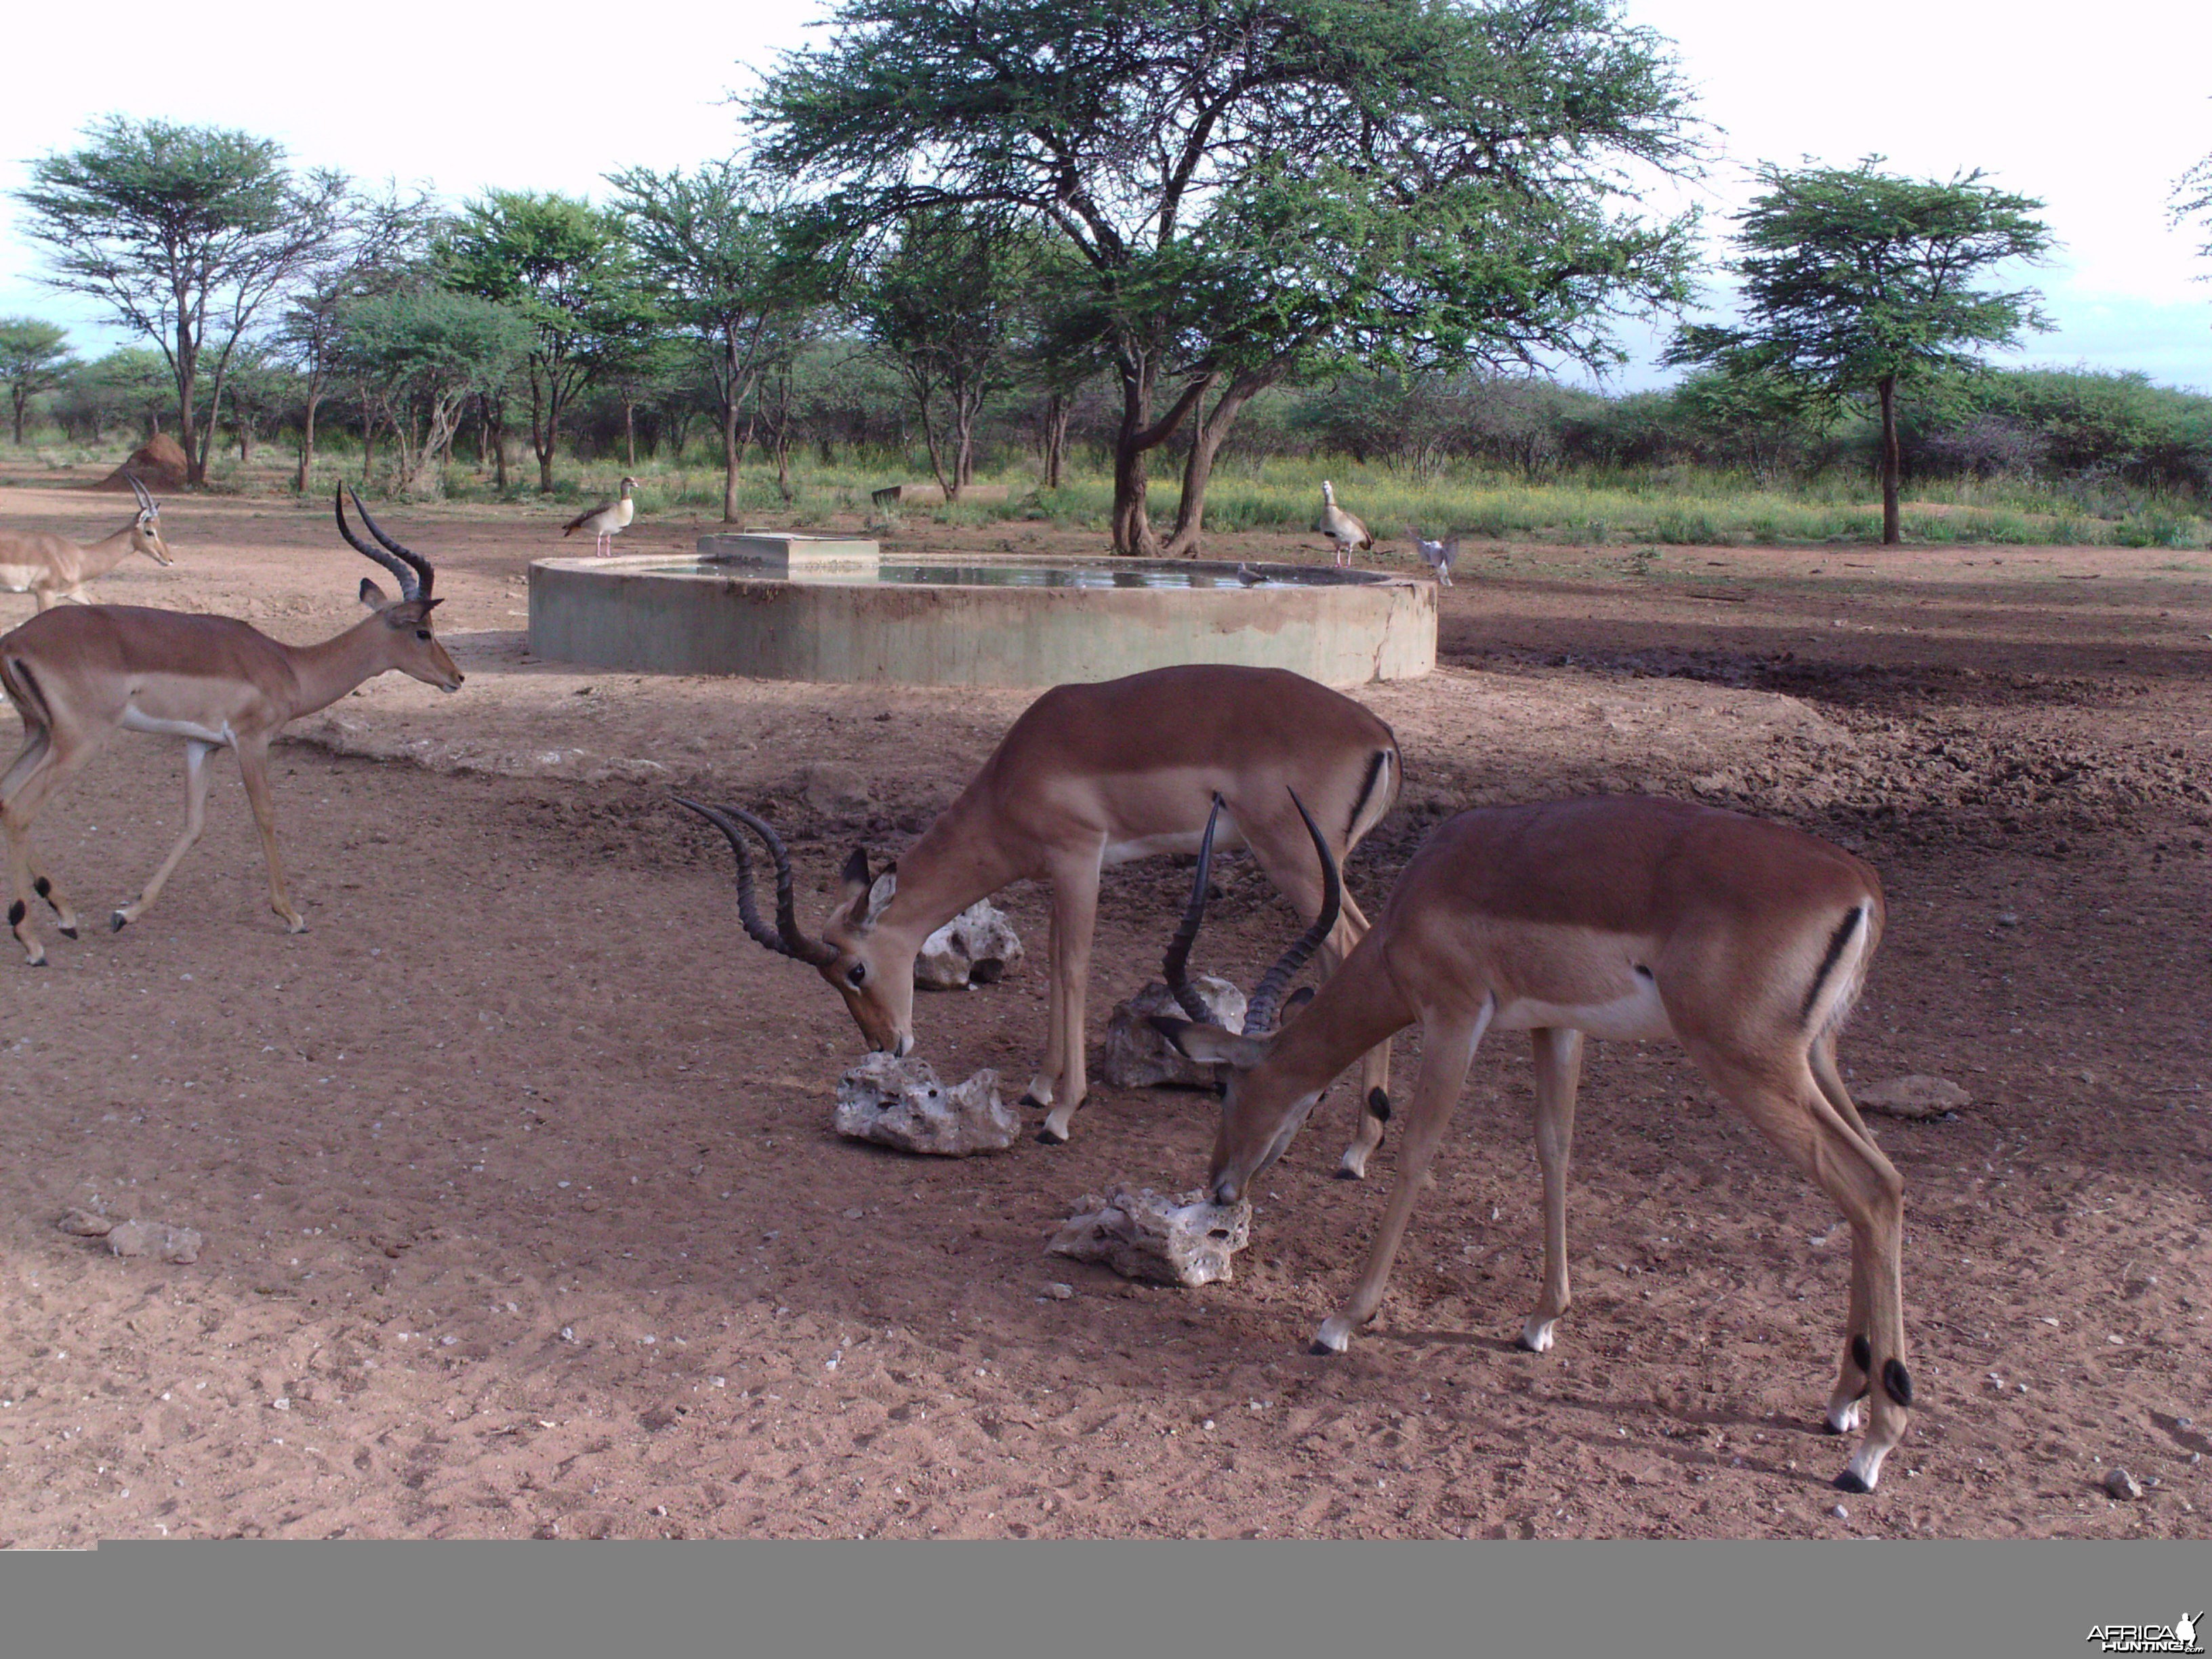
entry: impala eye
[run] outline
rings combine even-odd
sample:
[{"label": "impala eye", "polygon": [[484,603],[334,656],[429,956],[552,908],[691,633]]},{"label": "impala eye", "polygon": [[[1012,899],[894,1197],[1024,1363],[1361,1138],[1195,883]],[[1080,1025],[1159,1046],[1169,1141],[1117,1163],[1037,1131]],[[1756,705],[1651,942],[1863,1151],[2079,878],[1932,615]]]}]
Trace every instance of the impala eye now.
[{"label": "impala eye", "polygon": [[857,988],[865,983],[867,974],[866,963],[856,962],[848,971],[846,977],[848,984]]},{"label": "impala eye", "polygon": [[430,631],[425,629],[416,630],[416,636],[418,640],[427,641],[430,640],[432,636]]}]

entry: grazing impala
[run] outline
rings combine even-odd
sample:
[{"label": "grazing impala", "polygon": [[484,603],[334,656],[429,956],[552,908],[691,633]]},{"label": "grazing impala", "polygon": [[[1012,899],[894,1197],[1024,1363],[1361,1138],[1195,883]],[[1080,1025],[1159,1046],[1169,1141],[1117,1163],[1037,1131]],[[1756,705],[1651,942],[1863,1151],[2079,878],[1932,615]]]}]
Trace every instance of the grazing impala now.
[{"label": "grazing impala", "polygon": [[[1047,691],[1022,714],[967,788],[896,865],[872,878],[866,849],[855,848],[843,871],[843,890],[817,939],[801,932],[794,915],[789,857],[772,828],[751,814],[682,802],[720,828],[737,854],[740,921],[757,943],[815,967],[843,999],[872,1048],[903,1054],[912,1048],[913,962],[927,936],[976,901],[1023,878],[1048,881],[1053,891],[1048,1024],[1043,1057],[1024,1099],[1048,1110],[1039,1139],[1063,1142],[1087,1090],[1084,1004],[1102,867],[1150,855],[1194,851],[1217,795],[1229,820],[1222,846],[1244,845],[1292,904],[1310,917],[1322,909],[1325,877],[1286,792],[1293,787],[1321,820],[1333,860],[1340,861],[1390,809],[1402,778],[1391,729],[1357,702],[1285,670],[1188,665]],[[1364,1115],[1345,1164],[1357,1174],[1389,1114],[1387,1043],[1366,1060]],[[777,874],[777,925],[770,931],[755,909],[750,858],[741,823],[766,842]],[[1347,899],[1333,909],[1325,959],[1332,966],[1365,932],[1366,920]]]},{"label": "grazing impala", "polygon": [[432,565],[385,535],[356,499],[355,507],[380,548],[359,541],[347,524],[341,496],[335,510],[343,539],[398,578],[402,597],[391,602],[372,580],[363,579],[359,597],[374,614],[333,639],[296,648],[270,639],[240,620],[137,607],[102,605],[40,613],[0,638],[0,682],[27,729],[24,747],[0,780],[0,826],[4,828],[11,892],[9,922],[32,966],[46,960],[28,914],[34,895],[53,908],[61,933],[76,937],[75,913],[29,854],[28,827],[48,796],[120,730],[179,736],[185,741],[186,828],[138,896],[112,913],[117,931],[144,913],[203,829],[210,752],[223,745],[235,750],[267,859],[272,907],[295,933],[307,925],[287,894],[265,764],[269,743],[289,721],[327,705],[374,676],[394,668],[450,692],[464,679],[430,629]]},{"label": "grazing impala", "polygon": [[0,591],[32,593],[38,613],[65,599],[87,604],[82,585],[112,570],[136,552],[166,568],[174,562],[161,537],[159,521],[160,507],[133,474],[125,475],[139,502],[138,510],[130,524],[100,540],[86,544],[47,532],[0,532]]},{"label": "grazing impala", "polygon": [[[1912,1403],[1900,1299],[1902,1180],[1870,1136],[1837,1073],[1834,1044],[1880,939],[1885,911],[1878,878],[1862,860],[1802,832],[1700,805],[1646,799],[1598,799],[1463,812],[1438,829],[1407,866],[1371,931],[1280,1036],[1242,1035],[1164,1018],[1154,1023],[1187,1056],[1232,1066],[1208,1181],[1216,1201],[1233,1202],[1287,1146],[1322,1091],[1352,1060],[1416,1021],[1423,1029],[1421,1071],[1407,1109],[1401,1169],[1365,1267],[1348,1301],[1321,1327],[1316,1351],[1340,1352],[1378,1308],[1392,1261],[1479,1042],[1490,1029],[1529,1030],[1535,1056],[1535,1131],[1543,1186],[1545,1284],[1519,1345],[1542,1352],[1569,1304],[1565,1212],[1568,1155],[1583,1038],[1678,1041],[1709,1080],[1844,1212],[1854,1236],[1848,1323],[1826,1421],[1839,1434],[1869,1421],[1869,1432],[1835,1482],[1847,1491],[1871,1491]],[[1205,901],[1200,881],[1170,956],[1178,974]],[[1297,966],[1272,975],[1271,1003]]]}]

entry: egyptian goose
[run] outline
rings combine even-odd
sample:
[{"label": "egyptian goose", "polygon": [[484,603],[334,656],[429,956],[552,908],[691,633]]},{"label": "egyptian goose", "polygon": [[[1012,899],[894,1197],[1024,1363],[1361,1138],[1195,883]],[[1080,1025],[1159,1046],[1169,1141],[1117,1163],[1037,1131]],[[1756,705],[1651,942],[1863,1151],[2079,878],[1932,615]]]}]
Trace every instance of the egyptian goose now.
[{"label": "egyptian goose", "polygon": [[611,538],[630,524],[635,514],[632,492],[637,480],[627,475],[621,479],[619,498],[605,501],[571,520],[563,528],[563,538],[578,531],[587,529],[595,536],[595,556],[611,553]]},{"label": "egyptian goose", "polygon": [[1362,521],[1337,507],[1331,483],[1325,479],[1322,485],[1323,505],[1316,528],[1335,544],[1334,563],[1339,566],[1350,566],[1352,551],[1370,550],[1374,546],[1372,536]]}]

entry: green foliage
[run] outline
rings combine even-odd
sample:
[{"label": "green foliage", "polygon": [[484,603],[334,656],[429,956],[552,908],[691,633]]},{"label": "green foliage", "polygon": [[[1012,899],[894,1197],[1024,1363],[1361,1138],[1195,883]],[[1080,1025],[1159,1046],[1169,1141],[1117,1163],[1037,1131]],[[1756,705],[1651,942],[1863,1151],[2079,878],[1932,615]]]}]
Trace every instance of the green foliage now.
[{"label": "green foliage", "polygon": [[93,124],[83,149],[34,161],[30,186],[14,194],[27,210],[25,230],[49,252],[51,286],[103,302],[123,323],[155,342],[174,374],[191,481],[203,482],[214,398],[202,417],[196,404],[202,354],[214,329],[216,385],[258,313],[329,242],[347,186],[342,176],[321,170],[295,180],[280,144],[237,131],[114,116]]},{"label": "green foliage", "polygon": [[531,400],[532,443],[540,464],[540,489],[550,493],[562,416],[574,397],[611,362],[631,350],[653,324],[654,307],[645,280],[631,257],[621,216],[564,194],[494,190],[469,204],[441,240],[439,252],[448,287],[512,308],[527,322],[534,337],[526,361]]},{"label": "green foliage", "polygon": [[[1620,308],[1680,298],[1690,256],[1687,221],[1648,223],[1629,213],[1626,163],[1678,169],[1693,153],[1686,94],[1657,36],[1625,23],[1612,0],[1503,0],[1486,5],[1413,0],[992,0],[948,9],[935,0],[845,0],[826,46],[792,55],[750,108],[766,163],[825,186],[831,211],[854,229],[937,204],[992,204],[1025,216],[1073,247],[1088,279],[1080,315],[1115,356],[1124,390],[1115,532],[1123,551],[1147,544],[1142,460],[1211,392],[1210,442],[1255,392],[1292,374],[1357,362],[1417,372],[1554,351],[1594,362],[1613,356],[1608,323]],[[1156,420],[1152,400],[1164,377],[1182,382],[1176,402]]]},{"label": "green foliage", "polygon": [[1986,270],[2008,260],[2039,260],[2052,245],[2048,229],[2033,216],[2041,202],[1984,186],[1978,170],[1944,182],[1911,180],[1879,173],[1877,155],[1852,169],[1759,167],[1765,191],[1737,220],[1740,258],[1731,268],[1743,284],[1744,328],[1695,325],[1680,330],[1668,358],[1672,362],[1710,364],[1735,373],[1779,377],[1807,393],[1829,398],[1869,392],[1885,381],[1909,383],[1978,367],[1978,348],[2014,344],[2024,329],[2045,327],[2033,290],[1993,291],[1972,286]]},{"label": "green foliage", "polygon": [[379,410],[394,434],[400,453],[400,488],[411,493],[432,492],[438,487],[438,471],[468,399],[501,385],[532,348],[532,330],[519,308],[473,295],[423,285],[356,299],[343,307],[334,366],[357,386],[364,400]]},{"label": "green foliage", "polygon": [[14,442],[22,444],[27,406],[31,398],[61,386],[81,363],[68,349],[66,330],[31,317],[0,318],[0,382],[7,386],[12,410]]}]

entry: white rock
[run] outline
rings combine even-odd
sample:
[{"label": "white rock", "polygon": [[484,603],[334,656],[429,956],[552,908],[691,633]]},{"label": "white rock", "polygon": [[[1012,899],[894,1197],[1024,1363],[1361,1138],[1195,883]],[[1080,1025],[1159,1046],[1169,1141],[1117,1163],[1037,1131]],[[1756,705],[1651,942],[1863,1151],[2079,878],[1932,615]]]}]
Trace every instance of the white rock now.
[{"label": "white rock", "polygon": [[1970,1105],[1972,1098],[1965,1089],[1947,1079],[1931,1075],[1911,1074],[1885,1080],[1853,1091],[1852,1099],[1860,1106],[1893,1116],[1909,1119],[1926,1119]]},{"label": "white rock", "polygon": [[132,1220],[114,1226],[106,1236],[110,1249],[118,1257],[133,1257],[153,1255],[169,1263],[187,1264],[197,1261],[203,1242],[202,1235],[195,1230],[172,1226],[162,1223]]},{"label": "white rock", "polygon": [[2143,1495],[2143,1488],[2130,1472],[2123,1468],[2116,1468],[2108,1472],[2102,1483],[2109,1495],[2116,1500],[2139,1500]]},{"label": "white rock", "polygon": [[1102,1194],[1085,1194],[1077,1214],[1060,1227],[1047,1245],[1048,1252],[1081,1260],[1103,1261],[1125,1278],[1191,1287],[1233,1278],[1232,1256],[1249,1244],[1251,1209],[1248,1200],[1225,1206],[1206,1202],[1203,1192],[1191,1192],[1175,1198],[1117,1182]]},{"label": "white rock", "polygon": [[1018,968],[1024,954],[1021,941],[1007,918],[987,900],[978,902],[927,937],[915,959],[915,981],[918,989],[955,990],[974,984],[992,984]]},{"label": "white rock", "polygon": [[77,1237],[97,1237],[107,1236],[116,1225],[113,1218],[79,1206],[71,1206],[56,1224],[60,1231]]},{"label": "white rock", "polygon": [[[1189,1017],[1164,984],[1156,981],[1146,984],[1134,997],[1115,1006],[1109,1018],[1098,1068],[1099,1078],[1111,1088],[1168,1087],[1211,1088],[1216,1081],[1214,1066],[1189,1060],[1173,1048],[1149,1024],[1150,1016]],[[1241,1032],[1246,1007],[1245,995],[1230,981],[1202,975],[1190,981],[1208,1010],[1211,1022],[1231,1032]]]},{"label": "white rock", "polygon": [[839,1134],[890,1146],[911,1152],[955,1158],[1006,1149],[1020,1130],[1018,1120],[999,1096],[995,1071],[983,1069],[957,1086],[944,1085],[927,1061],[878,1053],[870,1054],[840,1079],[832,1125]]}]

